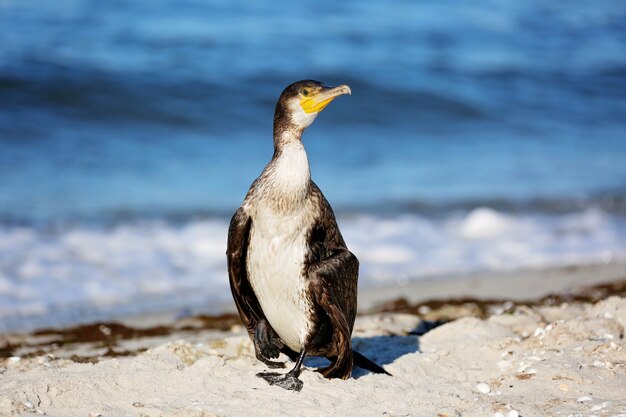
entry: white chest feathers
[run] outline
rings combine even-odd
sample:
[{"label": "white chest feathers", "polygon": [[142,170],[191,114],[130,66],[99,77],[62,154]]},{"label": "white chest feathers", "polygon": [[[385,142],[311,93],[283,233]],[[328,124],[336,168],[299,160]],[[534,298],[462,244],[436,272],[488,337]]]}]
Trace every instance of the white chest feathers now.
[{"label": "white chest feathers", "polygon": [[307,284],[304,275],[304,262],[307,249],[308,217],[301,211],[294,211],[289,214],[278,214],[272,207],[263,205],[258,207],[251,228],[247,260],[249,279],[263,311],[270,325],[287,345],[296,352],[302,348],[311,329],[310,318],[311,305],[306,296]]}]

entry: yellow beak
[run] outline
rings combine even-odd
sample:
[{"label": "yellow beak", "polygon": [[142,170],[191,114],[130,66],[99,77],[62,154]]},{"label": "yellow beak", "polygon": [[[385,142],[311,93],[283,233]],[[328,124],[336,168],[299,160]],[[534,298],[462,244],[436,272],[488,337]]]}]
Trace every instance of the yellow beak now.
[{"label": "yellow beak", "polygon": [[325,108],[333,99],[341,95],[347,94],[351,95],[351,90],[349,86],[344,84],[336,87],[325,87],[309,96],[301,98],[300,104],[304,111],[308,114],[319,112]]}]

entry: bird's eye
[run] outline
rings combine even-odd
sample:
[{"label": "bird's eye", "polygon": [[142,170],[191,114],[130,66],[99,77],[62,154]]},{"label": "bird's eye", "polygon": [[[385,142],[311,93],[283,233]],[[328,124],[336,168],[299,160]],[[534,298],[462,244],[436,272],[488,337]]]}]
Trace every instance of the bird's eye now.
[{"label": "bird's eye", "polygon": [[309,91],[308,89],[304,89],[302,92],[303,97],[304,96],[308,96],[309,95]]}]

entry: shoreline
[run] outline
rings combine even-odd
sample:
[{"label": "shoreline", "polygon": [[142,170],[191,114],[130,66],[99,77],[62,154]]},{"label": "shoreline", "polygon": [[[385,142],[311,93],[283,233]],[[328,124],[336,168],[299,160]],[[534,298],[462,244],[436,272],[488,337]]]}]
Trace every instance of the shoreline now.
[{"label": "shoreline", "polygon": [[[626,263],[613,263],[518,271],[503,273],[484,273],[472,275],[434,278],[411,282],[404,286],[399,285],[365,289],[359,293],[359,318],[382,313],[394,313],[411,314],[424,321],[439,323],[465,317],[486,318],[509,311],[520,305],[539,307],[568,303],[593,303],[611,296],[626,297]],[[190,340],[217,339],[230,332],[241,332],[243,329],[233,304],[229,303],[222,315],[196,314],[178,318],[175,310],[58,327],[44,327],[33,330],[0,334],[0,360],[14,356],[25,357],[49,355],[81,362],[95,362],[104,358],[136,355],[159,344],[181,338]]]},{"label": "shoreline", "polygon": [[616,262],[561,266],[542,268],[532,268],[501,272],[483,272],[431,277],[418,280],[412,280],[403,285],[368,288],[359,291],[359,313],[375,310],[379,306],[396,299],[403,298],[411,304],[439,299],[443,300],[459,298],[494,299],[521,301],[537,299],[553,294],[574,294],[583,290],[584,288],[622,280],[626,280],[626,261],[614,261]]},{"label": "shoreline", "polygon": [[[450,300],[463,298],[522,301],[534,300],[552,294],[571,294],[579,292],[587,287],[626,279],[626,260],[619,260],[608,263],[598,263],[540,268],[532,268],[509,271],[481,272],[438,275],[411,279],[401,284],[359,288],[358,313],[365,314],[377,311],[383,306],[402,298],[409,304],[440,300]],[[154,327],[162,325],[173,325],[179,318],[197,317],[218,317],[224,314],[237,314],[230,294],[228,300],[212,303],[210,308],[192,305],[187,313],[181,316],[181,308],[170,309],[166,308],[139,314],[121,314],[117,316],[81,322],[74,322],[61,325],[48,325],[5,331],[0,334],[11,334],[30,333],[40,330],[61,329],[103,322],[114,322],[137,328]]]}]

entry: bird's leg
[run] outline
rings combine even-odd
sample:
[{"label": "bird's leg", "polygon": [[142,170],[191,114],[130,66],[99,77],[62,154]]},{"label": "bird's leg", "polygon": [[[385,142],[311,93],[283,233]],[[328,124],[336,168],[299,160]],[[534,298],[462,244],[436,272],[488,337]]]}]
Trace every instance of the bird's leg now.
[{"label": "bird's leg", "polygon": [[284,375],[277,373],[258,373],[257,376],[262,378],[267,381],[271,385],[276,385],[288,390],[300,391],[303,386],[303,382],[298,377],[301,372],[301,368],[305,355],[306,350],[302,349],[296,362],[294,368]]},{"label": "bird's leg", "polygon": [[254,326],[254,339],[255,355],[257,359],[266,365],[271,368],[284,368],[285,366],[283,362],[275,362],[270,360],[270,358],[277,358],[283,345],[278,336],[266,320],[261,320]]}]

